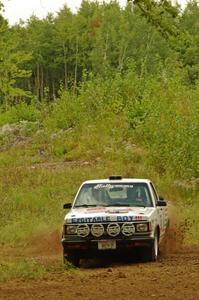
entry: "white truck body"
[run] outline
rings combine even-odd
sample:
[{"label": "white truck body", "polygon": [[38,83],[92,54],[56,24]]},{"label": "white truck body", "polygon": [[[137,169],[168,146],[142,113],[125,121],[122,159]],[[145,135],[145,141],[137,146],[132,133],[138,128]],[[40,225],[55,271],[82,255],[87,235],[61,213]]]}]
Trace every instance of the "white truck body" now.
[{"label": "white truck body", "polygon": [[[109,250],[114,251],[130,250],[139,247],[144,248],[149,255],[149,260],[156,260],[158,256],[158,247],[165,234],[168,223],[168,211],[166,203],[163,199],[160,199],[151,181],[147,179],[132,179],[116,177],[113,176],[108,179],[98,180],[90,180],[83,183],[78,191],[70,210],[65,216],[62,242],[64,251],[64,257],[75,264],[75,258],[80,259],[85,254],[88,256],[93,254],[104,253]],[[132,194],[140,196],[142,201],[145,196],[145,202],[139,202],[134,203],[134,196],[129,197],[127,194]],[[87,196],[91,189],[98,194],[98,200],[93,200],[92,196]],[[137,194],[143,192],[142,196]],[[135,188],[137,193],[134,192]]]}]

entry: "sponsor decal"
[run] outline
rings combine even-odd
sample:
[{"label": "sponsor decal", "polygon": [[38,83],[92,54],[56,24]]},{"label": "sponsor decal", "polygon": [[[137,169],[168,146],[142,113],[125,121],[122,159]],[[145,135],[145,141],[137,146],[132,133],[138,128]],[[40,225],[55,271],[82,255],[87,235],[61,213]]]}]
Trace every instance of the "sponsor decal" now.
[{"label": "sponsor decal", "polygon": [[98,213],[103,212],[112,214],[127,213],[131,212],[132,210],[131,208],[117,209],[119,208],[114,209],[98,208],[88,208],[85,213]]},{"label": "sponsor decal", "polygon": [[93,223],[106,222],[110,222],[111,220],[109,216],[103,217],[100,216],[96,217],[91,217],[77,218],[73,218],[71,219],[72,223]]},{"label": "sponsor decal", "polygon": [[135,215],[134,220],[143,220],[143,217],[139,215],[140,216],[136,216]]},{"label": "sponsor decal", "polygon": [[126,208],[124,209],[109,209],[105,212],[112,214],[113,212],[114,214],[116,213],[120,214],[118,213],[127,213],[133,210],[130,208]]},{"label": "sponsor decal", "polygon": [[106,211],[105,208],[101,207],[103,208],[93,207],[95,208],[88,208],[86,211],[86,213],[90,213],[93,212],[91,213],[105,212]]},{"label": "sponsor decal", "polygon": [[143,220],[143,217],[141,216],[100,216],[96,217],[92,217],[74,218],[71,219],[71,223],[90,223],[111,222],[115,221],[118,222],[129,222],[137,220]]},{"label": "sponsor decal", "polygon": [[94,189],[103,189],[101,188],[109,189],[118,188],[122,188],[123,190],[124,186],[126,188],[133,188],[133,184],[126,185],[125,183],[125,185],[119,184],[96,184],[98,185],[94,186]]}]

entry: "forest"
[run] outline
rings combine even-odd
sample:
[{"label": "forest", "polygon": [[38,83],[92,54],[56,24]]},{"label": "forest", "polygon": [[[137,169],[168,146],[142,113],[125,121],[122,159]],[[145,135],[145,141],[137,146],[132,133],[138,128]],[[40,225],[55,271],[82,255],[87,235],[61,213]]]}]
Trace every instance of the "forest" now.
[{"label": "forest", "polygon": [[113,174],[120,174],[127,177],[144,177],[152,179],[166,198],[179,207],[180,219],[186,228],[188,224],[185,241],[199,240],[199,208],[198,204],[199,144],[199,6],[196,0],[189,1],[183,11],[178,4],[174,5],[168,0],[141,0],[127,1],[126,8],[121,8],[117,1],[102,2],[83,0],[79,10],[73,14],[65,4],[56,14],[50,14],[42,20],[33,15],[26,22],[21,21],[11,27],[3,16],[3,5],[0,4],[0,198],[1,202],[0,221],[0,243],[20,243],[36,233],[59,228],[62,221],[62,206],[65,199],[72,200],[81,181],[91,178],[105,178]]},{"label": "forest", "polygon": [[[198,120],[199,41],[198,37],[199,23],[199,9],[197,1],[190,1],[184,11],[177,5],[173,7],[169,1],[158,2],[148,1],[130,1],[123,10],[116,1],[100,4],[96,2],[83,1],[81,7],[74,15],[66,5],[55,15],[49,14],[46,18],[41,20],[33,16],[26,22],[22,22],[10,27],[1,14],[0,27],[0,85],[1,125],[6,124],[9,111],[14,109],[22,111],[28,109],[32,110],[29,116],[19,116],[22,120],[27,118],[34,121],[41,116],[44,109],[45,116],[52,120],[52,126],[65,129],[77,126],[83,119],[91,123],[105,114],[112,113],[119,118],[125,118],[129,128],[137,131],[141,130],[142,141],[153,148],[156,159],[160,154],[159,168],[171,167],[176,168],[175,172],[180,176],[196,177],[197,169],[196,159],[197,149],[196,137]],[[159,127],[160,135],[155,131],[156,125]],[[170,132],[166,123],[173,127]],[[155,125],[155,119],[160,121]],[[56,117],[60,110],[60,117]]]},{"label": "forest", "polygon": [[123,10],[116,1],[101,4],[84,0],[77,13],[73,14],[66,5],[55,15],[50,14],[44,19],[39,19],[33,15],[26,23],[22,21],[11,27],[1,15],[1,50],[1,83],[1,105],[11,105],[23,102],[30,103],[32,99],[53,101],[58,97],[60,89],[76,92],[83,81],[98,77],[102,78],[107,77],[111,78],[116,74],[123,76],[134,66],[135,74],[140,78],[157,76],[161,69],[166,69],[175,64],[179,70],[184,72],[184,80],[191,86],[197,82],[198,76],[198,9],[197,1],[190,1],[184,11],[177,5],[173,7],[169,1],[139,1],[129,2]]}]

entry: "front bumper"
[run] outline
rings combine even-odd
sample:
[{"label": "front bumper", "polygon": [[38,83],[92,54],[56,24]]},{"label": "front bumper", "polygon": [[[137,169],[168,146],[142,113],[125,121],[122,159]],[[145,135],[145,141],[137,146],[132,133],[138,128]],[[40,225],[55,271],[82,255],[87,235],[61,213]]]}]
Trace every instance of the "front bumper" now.
[{"label": "front bumper", "polygon": [[[76,254],[80,257],[89,257],[107,254],[108,253],[121,253],[126,252],[126,253],[134,251],[135,249],[142,248],[148,248],[152,246],[154,238],[149,236],[145,237],[141,236],[142,237],[136,237],[129,239],[113,239],[116,243],[116,249],[112,249],[100,250],[98,248],[98,242],[102,241],[102,239],[96,240],[86,240],[79,239],[71,240],[63,238],[62,240],[63,252],[66,255],[71,253]],[[103,241],[106,240],[111,240],[109,239],[103,239]]]}]

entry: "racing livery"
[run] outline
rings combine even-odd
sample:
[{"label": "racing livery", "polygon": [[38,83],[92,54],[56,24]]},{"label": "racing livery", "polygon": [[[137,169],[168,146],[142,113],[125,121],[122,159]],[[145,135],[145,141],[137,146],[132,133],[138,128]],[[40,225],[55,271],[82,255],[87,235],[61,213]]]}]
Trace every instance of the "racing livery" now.
[{"label": "racing livery", "polygon": [[64,209],[71,209],[66,215],[64,221],[62,239],[64,262],[68,261],[78,266],[81,258],[111,253],[125,253],[132,255],[137,250],[145,260],[152,261],[157,260],[159,252],[159,245],[165,234],[168,223],[168,217],[167,204],[163,198],[159,197],[153,184],[149,179],[130,179],[119,176],[110,176],[109,179],[95,180],[90,180],[83,183],[80,188],[74,200],[73,204],[64,204]]}]

